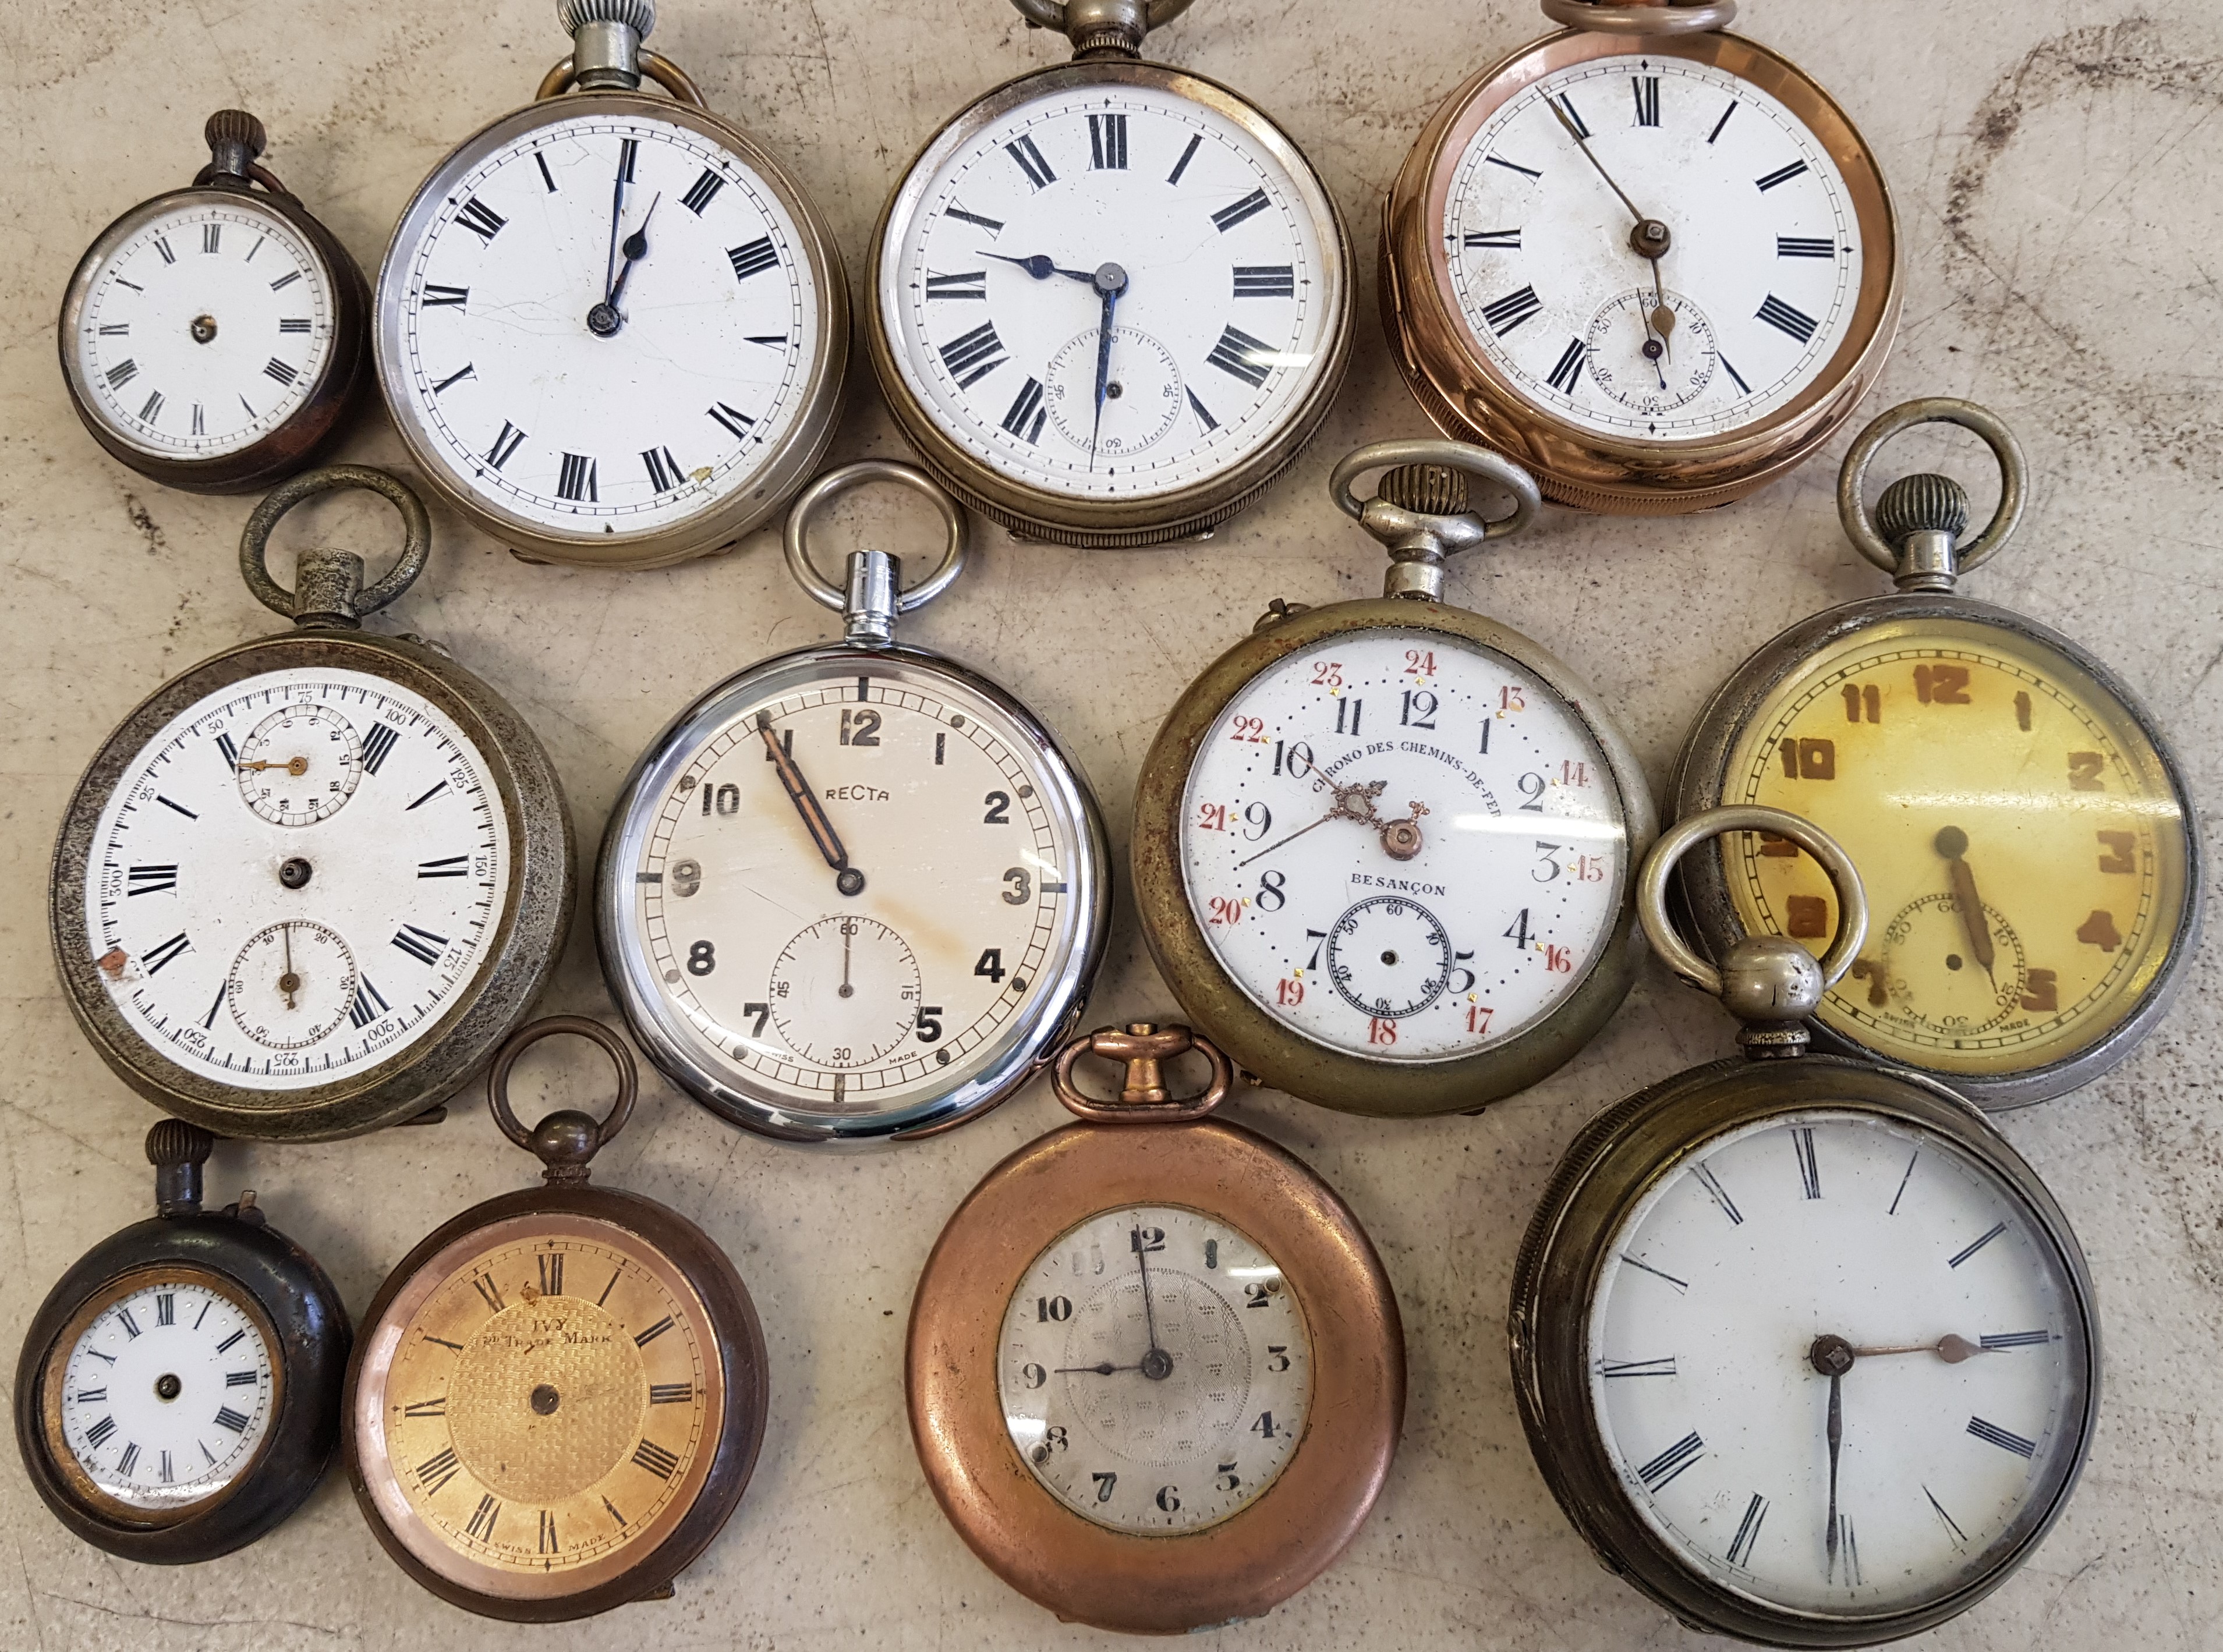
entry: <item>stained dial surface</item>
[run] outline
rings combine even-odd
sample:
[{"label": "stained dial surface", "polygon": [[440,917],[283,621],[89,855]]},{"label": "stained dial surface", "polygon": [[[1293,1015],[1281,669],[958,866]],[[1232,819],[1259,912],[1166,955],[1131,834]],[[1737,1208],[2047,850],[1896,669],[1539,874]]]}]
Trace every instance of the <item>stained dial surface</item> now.
[{"label": "stained dial surface", "polygon": [[[659,1026],[709,1069],[746,1093],[819,1111],[872,1111],[954,1090],[1030,1033],[1089,928],[1088,905],[1073,879],[1085,828],[1071,781],[1050,765],[1041,735],[954,675],[877,658],[788,672],[736,688],[696,719],[645,778],[620,842],[621,930]],[[842,853],[838,870],[789,787],[803,791]]]},{"label": "stained dial surface", "polygon": [[[2058,1492],[2081,1437],[2083,1335],[2072,1279],[2021,1200],[1996,1174],[1938,1137],[1857,1115],[1821,1111],[1724,1137],[1701,1147],[1647,1196],[1621,1229],[1598,1283],[1590,1321],[1590,1398],[1626,1497],[1685,1563],[1717,1584],[1774,1606],[1827,1616],[1900,1611],[1944,1598],[1994,1567]],[[1810,1357],[1823,1336],[1842,1339],[1856,1354],[1836,1382],[1836,1450],[1829,1443],[1834,1385]]]},{"label": "stained dial surface", "polygon": [[294,669],[255,675],[212,693],[184,710],[129,760],[97,822],[85,875],[85,943],[116,1008],[153,1048],[187,1070],[248,1090],[281,1091],[320,1084],[404,1052],[438,1022],[480,971],[508,903],[510,825],[487,761],[444,711],[390,680],[354,671]]},{"label": "stained dial surface", "polygon": [[371,1331],[370,1371],[351,1420],[381,1511],[412,1549],[442,1573],[494,1592],[532,1592],[517,1579],[550,1578],[554,1592],[591,1586],[662,1541],[699,1492],[721,1435],[724,1381],[713,1329],[696,1291],[670,1258],[617,1226],[586,1217],[516,1217],[469,1234],[429,1263]]},{"label": "stained dial surface", "polygon": [[104,1303],[47,1368],[50,1411],[67,1453],[99,1496],[129,1510],[159,1515],[180,1512],[229,1488],[255,1460],[269,1429],[278,1389],[273,1353],[262,1319],[211,1277],[190,1271],[136,1276]]},{"label": "stained dial surface", "polygon": [[[1701,442],[1758,421],[1810,390],[1853,330],[1866,253],[1847,179],[1825,146],[1779,99],[1729,72],[1682,59],[1632,54],[1571,65],[1524,86],[1488,117],[1456,161],[1439,223],[1451,286],[1474,346],[1534,404],[1587,432],[1649,440]],[[1630,246],[1636,218],[1615,186],[1646,217],[1667,225],[1672,243],[1656,267]]]},{"label": "stained dial surface", "polygon": [[406,220],[381,278],[381,346],[390,374],[398,365],[407,391],[394,413],[421,452],[489,509],[545,531],[600,538],[664,530],[746,489],[793,426],[820,352],[813,274],[797,223],[765,181],[723,145],[685,125],[647,117],[584,115],[550,122],[482,153],[468,149],[433,181],[438,200],[431,213]]},{"label": "stained dial surface", "polygon": [[1010,1439],[1037,1481],[1074,1512],[1114,1530],[1159,1536],[1200,1530],[1240,1512],[1269,1488],[1294,1456],[1311,1420],[1312,1344],[1302,1308],[1273,1259],[1233,1226],[1187,1207],[1136,1206],[1100,1212],[1077,1224],[1038,1255],[1013,1292],[1003,1324],[997,1377]]},{"label": "stained dial surface", "polygon": [[192,200],[149,214],[95,272],[72,343],[81,391],[107,428],[140,451],[169,459],[212,458],[242,450],[270,434],[300,409],[331,355],[337,298],[328,270],[291,224],[245,194]]},{"label": "stained dial surface", "polygon": [[1103,499],[1144,498],[1204,482],[1254,454],[1286,428],[1330,363],[1344,276],[1319,227],[1334,220],[1318,183],[1289,151],[1269,146],[1212,107],[1158,88],[1068,87],[1019,104],[941,156],[889,227],[878,304],[903,379],[946,436],[1004,476],[1063,495]]},{"label": "stained dial surface", "polygon": [[[1974,621],[1924,619],[1866,627],[1801,663],[1756,711],[1730,757],[1723,801],[1788,808],[1836,836],[1859,864],[1873,916],[1867,945],[1821,1009],[1823,1023],[1892,1059],[1959,1074],[2005,1074],[2032,1070],[2087,1050],[2134,1012],[2169,956],[2188,896],[2186,827],[2178,794],[2159,754],[2130,712],[2071,659],[2029,636]],[[1744,836],[1727,846],[1731,895],[1746,925],[1820,945],[1836,928],[1836,900],[1817,865],[1786,845]]]},{"label": "stained dial surface", "polygon": [[1595,964],[1615,925],[1626,868],[1626,827],[1618,794],[1596,739],[1571,707],[1511,659],[1435,632],[1382,628],[1335,635],[1263,670],[1231,700],[1201,743],[1186,789],[1180,839],[1186,888],[1197,921],[1215,956],[1250,998],[1292,1031],[1326,1046],[1394,1063],[1452,1059],[1499,1045],[1546,1018]]}]

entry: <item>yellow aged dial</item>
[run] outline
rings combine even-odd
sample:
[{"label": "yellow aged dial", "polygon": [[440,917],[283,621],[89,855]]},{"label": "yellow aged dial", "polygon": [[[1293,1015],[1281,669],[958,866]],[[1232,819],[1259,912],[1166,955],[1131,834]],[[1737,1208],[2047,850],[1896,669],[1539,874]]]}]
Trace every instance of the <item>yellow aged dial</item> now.
[{"label": "yellow aged dial", "polygon": [[[1962,1076],[2021,1072],[2075,1057],[2103,1039],[2137,1010],[2171,954],[2188,895],[2186,826],[2171,774],[2132,710],[2069,656],[2024,630],[1984,620],[1928,616],[1870,624],[1809,656],[1761,700],[1729,753],[1722,801],[1777,807],[1809,818],[1845,845],[1861,870],[1874,917],[1867,946],[1822,1005],[1820,1021],[1885,1058]],[[1835,933],[1835,903],[1822,869],[1787,842],[1745,833],[1728,852],[1729,896],[1748,928],[1816,940]]]}]

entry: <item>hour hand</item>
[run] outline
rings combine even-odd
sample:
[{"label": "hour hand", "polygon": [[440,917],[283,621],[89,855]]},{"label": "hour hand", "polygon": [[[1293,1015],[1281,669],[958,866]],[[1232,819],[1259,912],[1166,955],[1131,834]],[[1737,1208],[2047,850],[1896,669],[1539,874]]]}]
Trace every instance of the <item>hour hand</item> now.
[{"label": "hour hand", "polygon": [[836,870],[836,888],[845,895],[854,896],[863,890],[866,882],[865,874],[849,864],[846,849],[805,777],[773,730],[770,712],[759,711],[754,722],[784,788],[828,865]]},{"label": "hour hand", "polygon": [[1972,871],[1964,857],[1969,843],[1966,833],[1956,826],[1941,828],[1932,842],[1936,852],[1948,860],[1950,885],[1974,959],[1988,976],[1993,976],[1995,959],[1994,942]]},{"label": "hour hand", "polygon": [[1012,264],[1024,270],[1036,280],[1043,280],[1055,275],[1093,284],[1096,280],[1095,272],[1065,268],[1056,266],[1048,254],[1036,254],[1023,258],[984,251],[979,255]]}]

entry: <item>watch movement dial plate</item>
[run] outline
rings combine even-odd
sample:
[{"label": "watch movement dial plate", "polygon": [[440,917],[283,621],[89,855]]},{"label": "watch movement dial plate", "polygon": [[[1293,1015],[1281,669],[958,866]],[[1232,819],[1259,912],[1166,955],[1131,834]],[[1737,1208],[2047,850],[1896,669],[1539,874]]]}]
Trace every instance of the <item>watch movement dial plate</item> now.
[{"label": "watch movement dial plate", "polygon": [[1149,1204],[1099,1212],[1081,1221],[1042,1251],[1019,1279],[1004,1317],[997,1377],[1011,1442],[1036,1481],[1074,1513],[1114,1531],[1150,1535],[1202,1531],[1243,1511],[1275,1482],[1310,1426],[1313,1354],[1304,1310],[1272,1257],[1232,1224],[1189,1208]]},{"label": "watch movement dial plate", "polygon": [[395,682],[360,671],[310,667],[259,673],[214,690],[186,707],[123,762],[91,832],[79,933],[109,999],[130,1032],[186,1071],[272,1099],[375,1065],[420,1042],[480,977],[510,901],[512,828],[491,763],[444,709]]},{"label": "watch movement dial plate", "polygon": [[302,410],[332,360],[341,298],[333,272],[294,224],[246,192],[194,191],[152,201],[118,224],[114,247],[89,271],[73,335],[65,341],[64,360],[80,401],[110,434],[136,453],[163,460],[206,460],[239,453],[266,439]]}]

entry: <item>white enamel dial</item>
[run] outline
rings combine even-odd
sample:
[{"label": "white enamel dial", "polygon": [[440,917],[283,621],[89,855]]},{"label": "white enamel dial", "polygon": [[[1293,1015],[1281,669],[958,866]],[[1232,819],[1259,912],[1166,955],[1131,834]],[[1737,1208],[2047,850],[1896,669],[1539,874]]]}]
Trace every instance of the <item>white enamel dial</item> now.
[{"label": "white enamel dial", "polygon": [[1293,1457],[1310,1421],[1313,1350],[1304,1312],[1274,1259],[1232,1225],[1187,1207],[1143,1205],[1099,1212],[1074,1227],[1036,1257],[1010,1298],[999,1344],[997,1381],[1010,1439],[1037,1481],[1073,1511],[1117,1531],[1161,1535],[1199,1531],[1242,1511],[1271,1486]]},{"label": "white enamel dial", "polygon": [[477,977],[507,904],[510,826],[488,762],[442,710],[388,680],[359,672],[299,668],[261,674],[218,690],[185,709],[129,760],[97,822],[85,876],[85,940],[112,1001],[135,1031],[163,1056],[195,1073],[247,1090],[279,1090],[318,1085],[389,1058],[424,1037]]},{"label": "white enamel dial", "polygon": [[389,386],[406,386],[394,411],[419,452],[488,512],[538,531],[576,537],[639,537],[667,529],[748,489],[795,426],[822,341],[810,265],[797,222],[765,180],[724,146],[691,127],[645,116],[593,113],[553,117],[485,152],[467,147],[425,186],[436,207],[407,217],[381,274],[380,342]]},{"label": "white enamel dial", "polygon": [[1439,632],[1383,627],[1336,634],[1264,669],[1230,701],[1202,742],[1187,780],[1181,831],[1181,865],[1191,908],[1218,961],[1255,1002],[1290,1031],[1328,1047],[1390,1063],[1459,1058],[1500,1045],[1546,1018],[1599,958],[1616,924],[1628,834],[1619,796],[1596,738],[1571,707],[1512,660]]},{"label": "white enamel dial", "polygon": [[131,1508],[159,1512],[206,1499],[230,1485],[254,1460],[271,1423],[274,1388],[272,1352],[254,1317],[198,1277],[148,1280],[108,1306],[79,1335],[58,1375],[62,1440],[98,1492]]},{"label": "white enamel dial", "polygon": [[1063,496],[1101,499],[1141,499],[1204,483],[1252,455],[1287,428],[1333,355],[1338,252],[1317,228],[1333,217],[1315,179],[1214,108],[1160,88],[1121,84],[1066,86],[1017,104],[940,155],[929,177],[905,185],[880,259],[879,314],[904,383],[948,438],[1002,475]]},{"label": "white enamel dial", "polygon": [[72,343],[81,393],[109,430],[141,452],[166,458],[212,458],[240,451],[265,438],[300,409],[331,355],[337,298],[330,272],[298,231],[249,194],[194,197],[148,217],[94,273]]},{"label": "white enamel dial", "polygon": [[[2019,1198],[1993,1172],[1940,1137],[1860,1114],[1819,1111],[1748,1128],[1705,1145],[1646,1197],[1615,1237],[1590,1313],[1591,1399],[1625,1493],[1653,1530],[1703,1576],[1770,1605],[1817,1616],[1887,1613],[1941,1599],[1992,1570],[2080,1437],[2083,1379],[2069,1329],[2077,1309],[2073,1282]],[[1829,1429],[1832,1383],[1810,1356],[1823,1336],[1842,1337],[1855,1351],[1839,1383],[1834,1531]]]},{"label": "white enamel dial", "polygon": [[[1453,288],[1473,344],[1537,406],[1590,433],[1668,442],[1705,442],[1764,418],[1812,387],[1850,332],[1865,256],[1847,180],[1823,143],[1775,97],[1725,70],[1678,58],[1633,55],[1593,59],[1541,77],[1508,100],[1478,130],[1455,166],[1440,228]],[[1629,244],[1636,221],[1614,186],[1672,236],[1657,270]],[[1654,317],[1664,305],[1674,320],[1663,332]]]},{"label": "white enamel dial", "polygon": [[[861,1116],[950,1092],[985,1071],[1033,1033],[1086,946],[1091,920],[1073,880],[1086,829],[1038,733],[960,678],[912,661],[861,656],[771,675],[724,696],[655,761],[615,835],[618,964],[641,993],[658,1030],[720,1083],[780,1107]],[[820,815],[845,862],[837,870],[782,776],[783,762]]]}]

